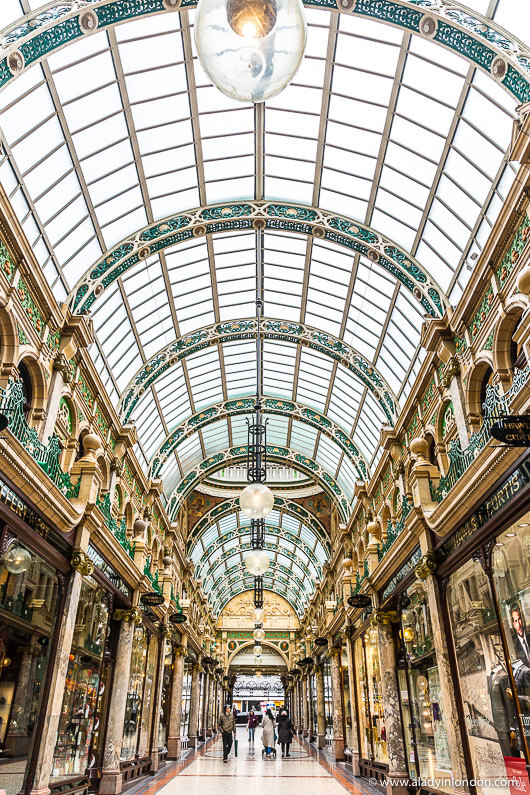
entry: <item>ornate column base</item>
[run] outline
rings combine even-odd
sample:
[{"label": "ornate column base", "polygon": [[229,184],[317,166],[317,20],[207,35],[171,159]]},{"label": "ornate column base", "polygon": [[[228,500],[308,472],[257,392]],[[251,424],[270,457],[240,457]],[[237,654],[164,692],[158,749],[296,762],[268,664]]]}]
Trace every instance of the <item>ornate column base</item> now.
[{"label": "ornate column base", "polygon": [[390,773],[387,774],[387,795],[408,795],[408,788],[402,783],[408,779],[408,773],[402,773],[396,772]]},{"label": "ornate column base", "polygon": [[168,750],[168,754],[167,758],[173,760],[179,759],[181,754],[181,740],[179,736],[175,738],[168,738],[167,746]]},{"label": "ornate column base", "polygon": [[212,728],[208,728],[206,734],[207,737],[212,737],[213,735],[213,730]]},{"label": "ornate column base", "polygon": [[360,756],[358,750],[352,750],[351,762],[353,775],[357,777],[361,776],[359,761]]},{"label": "ornate column base", "polygon": [[332,743],[332,748],[333,756],[336,761],[344,761],[344,738],[333,738]]},{"label": "ornate column base", "polygon": [[318,734],[317,739],[317,746],[319,749],[325,747],[325,734]]},{"label": "ornate column base", "polygon": [[100,795],[118,795],[122,792],[123,784],[123,780],[121,771],[110,771],[103,771],[99,787],[99,791]]},{"label": "ornate column base", "polygon": [[151,755],[151,761],[152,759],[151,768],[151,774],[157,773],[160,767],[159,751],[158,749],[154,749]]},{"label": "ornate column base", "polygon": [[191,736],[190,734],[188,744],[189,749],[190,748],[196,748],[198,744],[198,740],[197,736]]},{"label": "ornate column base", "polygon": [[48,787],[44,787],[46,788],[37,789],[33,789],[30,791],[30,795],[50,795],[51,791]]}]

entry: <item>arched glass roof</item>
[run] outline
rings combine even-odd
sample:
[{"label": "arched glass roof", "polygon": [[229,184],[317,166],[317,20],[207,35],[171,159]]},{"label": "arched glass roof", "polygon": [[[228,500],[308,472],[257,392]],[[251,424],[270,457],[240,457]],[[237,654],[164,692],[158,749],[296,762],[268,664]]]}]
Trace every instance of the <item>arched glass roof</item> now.
[{"label": "arched glass roof", "polygon": [[[322,568],[329,556],[321,541],[310,527],[300,520],[275,508],[266,519],[265,536],[265,547],[271,556],[271,563],[266,580],[270,589],[285,596],[300,615],[300,610],[314,591],[316,581],[322,578]],[[216,612],[233,596],[253,586],[253,579],[244,569],[244,560],[250,548],[250,520],[239,511],[230,514],[207,526],[190,550],[189,557],[195,566],[195,576],[203,578],[203,588]]]},{"label": "arched glass roof", "polygon": [[[320,208],[356,220],[384,234],[418,261],[455,305],[462,292],[516,173],[507,156],[517,99],[471,61],[421,35],[362,16],[307,7],[308,43],[304,60],[290,87],[262,107],[234,103],[209,84],[194,52],[194,7],[176,11],[105,26],[44,57],[7,84],[0,94],[0,178],[57,299],[63,301],[83,274],[116,243],[156,220],[208,204],[262,200]],[[145,257],[115,280],[91,309],[97,336],[91,353],[115,404],[132,376],[162,347],[198,328],[254,315],[256,234],[250,227],[190,239]],[[264,231],[264,307],[267,317],[310,325],[351,345],[384,377],[402,405],[421,364],[420,331],[424,308],[402,281],[367,255],[311,233],[286,231],[280,222]],[[264,344],[264,393],[305,404],[340,425],[372,465],[379,459],[378,436],[385,414],[370,390],[339,363],[304,345],[267,339]],[[146,470],[157,447],[179,423],[209,405],[254,392],[255,344],[240,339],[200,350],[175,365],[147,391],[134,412],[140,435],[136,451]],[[272,417],[269,430],[274,443],[300,450],[320,463],[351,497],[355,473],[348,460],[323,433],[286,417]],[[212,452],[242,443],[243,415],[204,427],[182,442],[165,475],[174,482]],[[512,0],[469,0],[471,8],[529,39],[530,8]],[[38,7],[36,0],[4,0],[0,5],[0,28]],[[486,44],[497,36],[484,24],[475,31],[462,13],[459,24]],[[525,45],[507,42],[510,59]]]}]

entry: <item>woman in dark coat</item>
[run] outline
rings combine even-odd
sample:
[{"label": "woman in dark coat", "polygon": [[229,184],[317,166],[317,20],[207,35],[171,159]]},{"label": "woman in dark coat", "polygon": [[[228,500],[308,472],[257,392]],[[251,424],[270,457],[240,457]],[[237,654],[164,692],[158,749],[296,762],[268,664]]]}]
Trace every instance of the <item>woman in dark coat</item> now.
[{"label": "woman in dark coat", "polygon": [[282,709],[278,717],[278,741],[281,745],[282,757],[290,757],[290,747],[293,737],[293,729],[291,721],[286,709]]}]

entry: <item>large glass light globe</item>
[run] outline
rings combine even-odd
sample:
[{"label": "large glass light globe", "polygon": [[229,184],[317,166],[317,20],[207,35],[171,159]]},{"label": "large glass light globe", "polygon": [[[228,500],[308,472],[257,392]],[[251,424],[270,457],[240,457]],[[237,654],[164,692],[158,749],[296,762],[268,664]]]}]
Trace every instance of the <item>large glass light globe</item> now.
[{"label": "large glass light globe", "polygon": [[252,612],[252,619],[253,617],[255,623],[260,624],[264,623],[265,617],[265,611],[261,608],[255,608]]},{"label": "large glass light globe", "polygon": [[249,485],[240,493],[239,501],[241,510],[245,515],[251,519],[260,519],[265,517],[272,511],[274,504],[274,496],[268,487],[260,483],[254,483]]},{"label": "large glass light globe", "polygon": [[254,655],[259,656],[260,656],[262,652],[262,648],[260,645],[256,645],[253,647],[253,651]]},{"label": "large glass light globe", "polygon": [[254,656],[253,661],[255,665],[261,665],[263,661],[262,660],[261,656]]},{"label": "large glass light globe", "polygon": [[303,57],[307,35],[305,17],[301,0],[200,0],[196,13],[195,36],[197,51],[203,67],[214,84],[225,94],[237,100],[247,102],[262,102],[280,92],[292,79]]},{"label": "large glass light globe", "polygon": [[264,640],[265,638],[265,633],[263,629],[254,629],[253,636],[254,640],[260,642]]},{"label": "large glass light globe", "polygon": [[31,563],[31,555],[29,551],[20,546],[14,546],[6,552],[4,559],[4,565],[8,572],[17,575],[28,571]]},{"label": "large glass light globe", "polygon": [[245,565],[248,572],[255,576],[262,576],[267,570],[270,564],[270,558],[266,551],[258,549],[259,550],[253,550],[248,553],[245,559]]}]

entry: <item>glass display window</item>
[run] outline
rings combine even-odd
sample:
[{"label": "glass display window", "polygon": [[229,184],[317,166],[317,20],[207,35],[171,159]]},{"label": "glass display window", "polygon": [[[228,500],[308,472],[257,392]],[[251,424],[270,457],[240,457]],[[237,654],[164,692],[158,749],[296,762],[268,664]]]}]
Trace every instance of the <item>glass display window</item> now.
[{"label": "glass display window", "polygon": [[422,581],[416,580],[401,597],[401,609],[400,644],[402,649],[401,660],[402,667],[398,670],[398,681],[402,712],[404,735],[410,778],[436,779],[439,783],[436,787],[441,791],[452,791],[451,762],[442,705],[438,667],[434,651],[433,634],[425,586]]},{"label": "glass display window", "polygon": [[384,764],[388,764],[388,756],[380,671],[377,628],[373,628],[357,637],[354,644],[354,655],[355,683],[358,707],[357,711],[358,727],[360,742],[360,753],[362,758]]},{"label": "glass display window", "polygon": [[135,627],[132,649],[131,663],[127,696],[121,754],[121,760],[133,760],[137,752],[138,740],[145,674],[149,641],[149,635],[142,625]]},{"label": "glass display window", "polygon": [[350,688],[350,675],[349,662],[347,650],[343,647],[341,658],[341,670],[343,694],[343,709],[344,731],[344,739],[346,747],[353,748],[353,721],[352,702]]},{"label": "glass display window", "polygon": [[83,773],[92,768],[96,758],[91,747],[94,731],[99,731],[100,721],[99,709],[105,685],[101,680],[102,661],[105,648],[109,618],[106,592],[92,577],[83,577],[77,615],[65,684],[65,691],[60,715],[58,732],[52,767],[52,778],[59,779]]},{"label": "glass display window", "polygon": [[6,790],[7,795],[16,795],[23,790],[24,780],[36,737],[44,687],[50,661],[50,651],[58,617],[59,595],[59,584],[55,568],[4,527],[0,532],[0,544],[3,554],[0,558],[0,787]]},{"label": "glass display window", "polygon": [[326,740],[329,741],[333,738],[333,699],[331,673],[331,664],[328,657],[323,664],[324,692],[325,718],[325,730]]},{"label": "glass display window", "polygon": [[[530,632],[527,627],[527,618],[530,614],[530,514],[528,513],[497,537],[492,550],[487,548],[465,563],[448,578],[447,601],[463,703],[464,727],[468,739],[474,775],[481,780],[503,777],[516,779],[520,791],[530,791],[530,785],[526,769],[530,728]],[[487,787],[477,786],[478,795],[511,795],[510,786]]]}]

